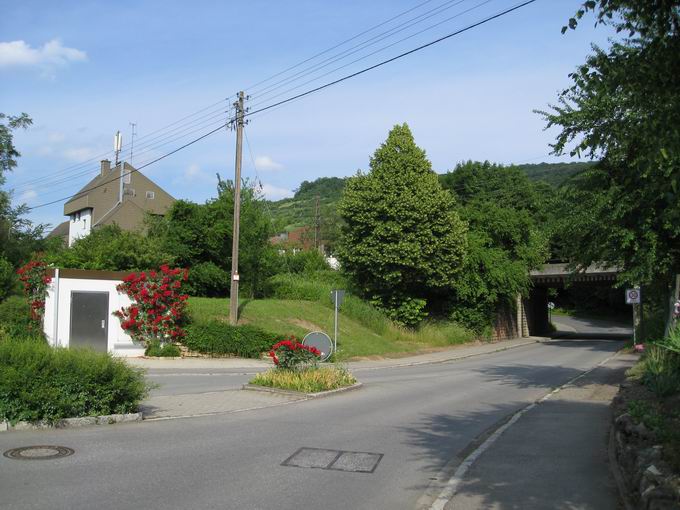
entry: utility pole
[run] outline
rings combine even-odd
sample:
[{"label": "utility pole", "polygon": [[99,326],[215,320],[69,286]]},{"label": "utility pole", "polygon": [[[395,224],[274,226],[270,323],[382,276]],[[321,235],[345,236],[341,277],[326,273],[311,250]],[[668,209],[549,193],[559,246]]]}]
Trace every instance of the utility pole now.
[{"label": "utility pole", "polygon": [[244,91],[238,93],[238,100],[234,104],[236,114],[235,118],[236,140],[235,172],[234,189],[234,214],[232,244],[232,262],[231,279],[230,302],[230,324],[236,325],[238,318],[238,304],[239,282],[238,264],[239,246],[240,222],[240,202],[241,180],[242,148],[242,143],[244,120]]},{"label": "utility pole", "polygon": [[320,204],[319,206],[320,196],[316,194],[315,211],[315,223],[314,242],[314,246],[317,251],[319,247],[320,235]]}]

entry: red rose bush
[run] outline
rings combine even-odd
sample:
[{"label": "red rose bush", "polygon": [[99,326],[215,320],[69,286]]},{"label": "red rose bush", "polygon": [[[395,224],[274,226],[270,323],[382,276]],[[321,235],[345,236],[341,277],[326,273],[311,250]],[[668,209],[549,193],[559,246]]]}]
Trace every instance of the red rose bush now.
[{"label": "red rose bush", "polygon": [[133,273],[126,277],[121,284],[117,286],[117,290],[128,295],[133,304],[113,313],[120,319],[122,329],[126,331],[134,340],[148,344],[154,341],[158,341],[162,344],[179,340],[186,334],[182,326],[185,321],[187,295],[182,293],[182,284],[188,280],[188,270],[178,268],[172,269],[167,265],[161,265],[159,271]]},{"label": "red rose bush", "polygon": [[36,322],[41,322],[44,312],[47,289],[52,280],[47,274],[48,265],[39,253],[37,256],[17,271],[19,278],[23,285],[24,291],[29,303],[31,311],[31,318]]},{"label": "red rose bush", "polygon": [[286,370],[296,370],[301,367],[315,366],[321,354],[317,348],[304,345],[297,340],[293,335],[291,337],[274,344],[269,354],[277,367]]}]

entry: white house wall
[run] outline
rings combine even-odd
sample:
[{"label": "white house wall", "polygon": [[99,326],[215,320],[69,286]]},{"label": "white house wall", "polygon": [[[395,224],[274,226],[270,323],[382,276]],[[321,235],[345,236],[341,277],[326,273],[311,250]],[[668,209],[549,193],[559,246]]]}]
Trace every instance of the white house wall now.
[{"label": "white house wall", "polygon": [[[71,327],[71,292],[107,292],[109,296],[107,351],[118,356],[140,356],[144,354],[144,348],[132,341],[131,337],[124,332],[120,325],[119,319],[113,315],[113,312],[132,304],[127,295],[118,292],[115,287],[122,282],[118,280],[111,280],[60,278],[56,274],[48,288],[45,305],[44,326],[44,331],[50,345],[68,347]],[[57,288],[59,296],[56,300]]]},{"label": "white house wall", "polygon": [[87,208],[70,215],[68,245],[70,246],[78,239],[86,236],[90,233],[92,224],[92,208]]}]

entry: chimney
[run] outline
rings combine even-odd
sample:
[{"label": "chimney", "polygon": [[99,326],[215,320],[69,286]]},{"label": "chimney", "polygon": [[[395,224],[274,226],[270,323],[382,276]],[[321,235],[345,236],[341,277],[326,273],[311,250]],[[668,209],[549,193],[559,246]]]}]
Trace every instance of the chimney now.
[{"label": "chimney", "polygon": [[101,175],[103,176],[110,172],[111,168],[111,163],[110,161],[105,159],[101,161]]}]

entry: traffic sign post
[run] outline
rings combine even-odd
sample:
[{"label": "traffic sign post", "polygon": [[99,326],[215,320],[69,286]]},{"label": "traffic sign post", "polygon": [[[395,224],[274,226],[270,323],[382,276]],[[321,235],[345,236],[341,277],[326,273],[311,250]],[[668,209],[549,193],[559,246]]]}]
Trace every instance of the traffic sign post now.
[{"label": "traffic sign post", "polygon": [[637,320],[637,315],[638,307],[641,303],[641,293],[640,288],[635,288],[631,289],[627,289],[625,293],[626,297],[626,304],[632,305],[633,311],[633,340],[634,348],[637,344],[637,336],[636,332]]},{"label": "traffic sign post", "polygon": [[547,305],[549,313],[549,324],[552,324],[552,311],[555,307],[555,304],[552,302],[548,302],[548,305]]},{"label": "traffic sign post", "polygon": [[338,325],[338,311],[341,304],[344,299],[345,294],[345,290],[331,290],[331,299],[334,305],[334,347],[333,351],[337,354]]}]

